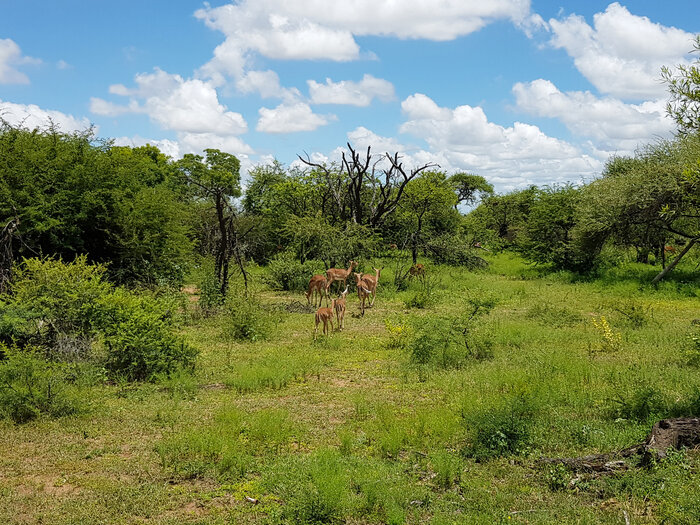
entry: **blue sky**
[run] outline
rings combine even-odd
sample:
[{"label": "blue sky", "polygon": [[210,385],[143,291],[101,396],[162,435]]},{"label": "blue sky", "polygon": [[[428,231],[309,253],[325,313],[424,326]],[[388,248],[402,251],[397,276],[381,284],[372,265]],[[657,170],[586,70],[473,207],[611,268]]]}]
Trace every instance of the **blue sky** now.
[{"label": "blue sky", "polygon": [[660,81],[660,67],[691,62],[692,37],[700,31],[700,1],[649,0],[628,2],[507,0],[408,0],[383,2],[375,0],[242,0],[232,3],[152,0],[112,2],[6,0],[0,1],[0,112],[6,120],[31,127],[45,125],[49,117],[68,132],[94,123],[99,137],[114,138],[117,144],[155,144],[174,158],[212,146],[236,154],[245,168],[276,158],[286,164],[294,163],[297,153],[332,162],[346,142],[378,153],[399,151],[409,166],[435,161],[447,172],[465,171],[486,176],[501,192],[533,184],[588,180],[600,173],[608,156],[630,154],[639,145],[671,135],[674,126],[665,114],[666,89]]}]

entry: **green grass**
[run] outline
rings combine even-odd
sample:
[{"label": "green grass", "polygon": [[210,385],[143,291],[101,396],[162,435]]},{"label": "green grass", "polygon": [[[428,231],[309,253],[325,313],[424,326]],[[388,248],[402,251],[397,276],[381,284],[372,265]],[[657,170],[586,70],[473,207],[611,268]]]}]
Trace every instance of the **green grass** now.
[{"label": "green grass", "polygon": [[[258,299],[274,321],[263,337],[248,341],[232,338],[226,314],[210,317],[191,315],[182,335],[201,352],[194,375],[181,374],[149,384],[87,382],[78,386],[86,409],[58,419],[42,417],[22,425],[0,420],[0,517],[8,523],[409,523],[624,523],[626,513],[632,523],[693,523],[700,520],[700,453],[684,450],[653,466],[596,479],[538,465],[537,458],[575,456],[613,451],[643,441],[655,419],[700,413],[700,373],[687,357],[700,313],[697,282],[689,271],[655,289],[641,282],[655,271],[631,264],[583,279],[565,273],[549,274],[506,253],[491,257],[491,269],[473,273],[458,268],[427,266],[433,277],[431,300],[418,309],[412,299],[423,290],[418,280],[399,291],[394,288],[391,261],[373,261],[384,268],[375,305],[361,318],[356,294],[349,294],[345,330],[313,342],[313,314],[287,312],[285,308],[304,296],[259,288]],[[496,305],[478,321],[479,333],[491,353],[482,359],[470,354],[449,361],[431,358],[417,364],[411,346],[416,334],[444,326],[434,320],[456,319],[484,299]],[[592,323],[604,315],[620,345],[605,346],[605,334]],[[256,280],[264,269],[253,269]]]}]

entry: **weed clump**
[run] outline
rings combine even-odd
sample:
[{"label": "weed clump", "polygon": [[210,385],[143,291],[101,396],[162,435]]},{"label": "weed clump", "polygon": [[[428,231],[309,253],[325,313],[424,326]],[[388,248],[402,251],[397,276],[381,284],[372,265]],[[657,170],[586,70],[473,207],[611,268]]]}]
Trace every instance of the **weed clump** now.
[{"label": "weed clump", "polygon": [[465,423],[472,437],[471,441],[463,451],[466,456],[481,460],[497,457],[525,453],[532,445],[534,418],[537,413],[537,408],[531,396],[524,394],[519,394],[508,398],[499,406],[488,408],[468,416],[464,415]]},{"label": "weed clump", "polygon": [[0,362],[0,416],[20,424],[29,422],[43,415],[56,418],[80,412],[85,408],[85,399],[77,385],[71,381],[71,369],[65,364],[46,361],[36,349],[19,350],[15,347],[9,348],[0,343],[0,347],[6,358]]}]

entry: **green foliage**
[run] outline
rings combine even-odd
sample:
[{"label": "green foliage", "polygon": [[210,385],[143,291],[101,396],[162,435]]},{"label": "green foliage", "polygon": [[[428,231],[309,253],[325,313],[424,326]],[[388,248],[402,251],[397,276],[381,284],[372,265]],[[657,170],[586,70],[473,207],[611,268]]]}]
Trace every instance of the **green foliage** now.
[{"label": "green foliage", "polygon": [[662,394],[654,386],[644,386],[633,390],[627,394],[619,395],[612,400],[614,404],[611,408],[611,413],[612,417],[642,422],[650,422],[659,418],[665,417],[668,407]]},{"label": "green foliage", "polygon": [[101,316],[97,323],[102,335],[102,341],[106,348],[106,368],[114,374],[123,376],[130,380],[150,380],[161,374],[168,375],[182,368],[193,368],[198,352],[180,337],[175,335],[173,330],[174,314],[169,308],[167,303],[153,297],[136,295],[121,289],[116,289],[101,300]]},{"label": "green foliage", "polygon": [[446,233],[440,235],[432,236],[425,244],[425,250],[436,263],[457,266],[464,266],[470,269],[485,269],[489,264],[481,257],[476,254],[476,251],[467,240],[463,236]]},{"label": "green foliage", "polygon": [[570,185],[560,187],[554,186],[536,190],[526,221],[523,236],[519,241],[519,248],[525,256],[534,261],[541,263],[551,263],[554,268],[583,272],[591,269],[598,251],[580,250],[574,231],[577,224],[577,209],[580,197],[580,190]]},{"label": "green foliage", "polygon": [[231,292],[226,299],[223,326],[223,332],[225,337],[241,341],[257,341],[266,339],[271,335],[275,321],[275,313],[265,309],[255,297]]},{"label": "green foliage", "polygon": [[521,393],[508,396],[496,406],[481,409],[480,411],[468,413],[464,418],[467,428],[471,435],[471,441],[463,451],[467,456],[482,460],[500,456],[525,453],[532,444],[534,421],[538,408],[532,396],[526,393]]},{"label": "green foliage", "polygon": [[189,210],[182,205],[182,195],[173,179],[168,159],[154,147],[129,148],[96,141],[92,129],[76,133],[62,133],[54,126],[44,129],[30,130],[12,126],[0,118],[0,210],[0,224],[16,214],[20,220],[19,235],[23,242],[16,245],[16,254],[21,258],[39,253],[70,260],[83,253],[90,261],[109,262],[109,272],[113,277],[124,280],[141,280],[151,283],[177,280],[189,257],[188,229],[182,223]]},{"label": "green foliage", "polygon": [[[105,266],[88,264],[86,257],[79,257],[70,263],[49,259],[25,259],[17,271],[6,303],[0,306],[0,313],[10,312],[14,316],[0,324],[11,326],[1,335],[10,339],[19,329],[30,335],[17,340],[32,340],[41,347],[45,355],[60,359],[77,358],[95,360],[103,364],[112,374],[135,380],[149,379],[158,374],[169,374],[182,367],[191,368],[197,352],[173,333],[177,305],[164,296],[158,297],[144,293],[138,294],[116,287],[103,280],[106,270]],[[98,340],[105,352],[93,352],[93,340]]]},{"label": "green foliage", "polygon": [[687,363],[692,366],[700,367],[700,320],[696,319],[691,326],[691,329],[688,334],[686,339],[684,351],[684,356]]},{"label": "green foliage", "polygon": [[307,291],[310,278],[315,273],[320,273],[325,274],[325,271],[314,271],[319,269],[319,264],[314,261],[308,260],[301,264],[291,252],[284,252],[275,256],[267,265],[264,280],[273,290],[279,290],[299,292],[303,292]]},{"label": "green foliage", "polygon": [[84,394],[73,384],[69,381],[70,371],[65,365],[45,361],[36,350],[29,348],[22,350],[7,347],[0,343],[0,348],[6,357],[0,361],[0,417],[8,418],[17,423],[25,423],[44,415],[55,418],[77,413],[85,408]]},{"label": "green foliage", "polygon": [[[700,132],[700,60],[696,60],[695,64],[687,65],[678,65],[675,71],[666,66],[662,66],[662,78],[669,90],[670,98],[666,108],[669,116],[673,118],[677,125],[680,133],[686,134]],[[693,43],[695,53],[700,51],[700,36],[696,36]]]},{"label": "green foliage", "polygon": [[58,334],[71,334],[85,336],[93,335],[95,331],[94,321],[99,314],[97,305],[99,300],[110,293],[112,288],[104,279],[107,268],[99,264],[90,264],[85,256],[80,256],[67,264],[60,260],[32,258],[24,260],[16,269],[10,292],[11,303],[30,313],[28,317],[36,326],[35,330],[42,334],[41,343],[50,347]]}]

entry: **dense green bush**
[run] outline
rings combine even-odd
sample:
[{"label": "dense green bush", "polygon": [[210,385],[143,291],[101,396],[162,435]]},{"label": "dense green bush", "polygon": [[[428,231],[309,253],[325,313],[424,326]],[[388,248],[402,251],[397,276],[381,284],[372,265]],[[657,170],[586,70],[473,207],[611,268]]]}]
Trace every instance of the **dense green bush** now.
[{"label": "dense green bush", "polygon": [[524,453],[532,443],[532,430],[537,409],[531,396],[521,393],[507,398],[498,406],[492,406],[465,417],[465,422],[472,435],[471,441],[464,451],[465,455],[479,459],[485,459],[501,456]]},{"label": "dense green bush", "polygon": [[131,380],[148,380],[159,374],[169,374],[179,369],[193,367],[197,352],[180,338],[173,333],[173,313],[165,302],[154,297],[137,295],[122,289],[116,289],[102,299],[98,324],[106,350],[106,368],[113,373]]},{"label": "dense green bush", "polygon": [[28,349],[22,351],[0,344],[0,349],[6,357],[0,363],[0,417],[8,418],[17,423],[25,423],[41,416],[59,417],[76,413],[85,407],[85,399],[77,387],[69,381],[69,370],[65,365],[53,362],[47,362],[36,350]]},{"label": "dense green bush", "polygon": [[283,252],[274,257],[267,266],[264,281],[274,290],[294,291],[298,292],[307,291],[311,276],[317,273],[326,273],[320,269],[323,264],[308,260],[303,263],[299,262],[291,252]]},{"label": "dense green bush", "polygon": [[10,291],[0,303],[0,341],[24,344],[33,340],[49,359],[90,359],[103,365],[113,374],[134,380],[150,379],[157,374],[168,374],[179,368],[193,366],[196,352],[173,333],[177,306],[165,296],[161,297],[146,293],[137,294],[112,285],[104,280],[106,269],[103,265],[89,264],[84,256],[69,263],[50,259],[25,259],[17,270]]},{"label": "dense green bush", "polygon": [[225,337],[244,341],[254,341],[263,340],[269,337],[274,326],[274,313],[265,309],[255,297],[242,295],[234,293],[230,293],[226,300],[223,325],[223,330]]},{"label": "dense green bush", "polygon": [[481,269],[485,268],[489,265],[483,258],[476,254],[476,249],[472,248],[467,239],[459,235],[443,234],[444,235],[435,236],[428,240],[425,245],[425,250],[436,263],[457,266],[464,266],[471,269]]}]

